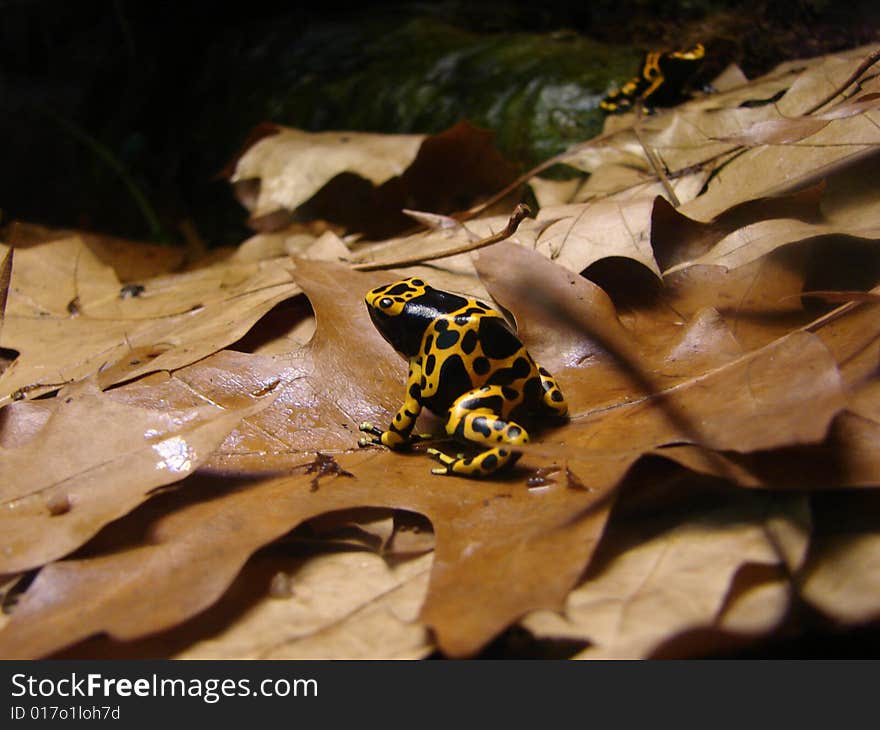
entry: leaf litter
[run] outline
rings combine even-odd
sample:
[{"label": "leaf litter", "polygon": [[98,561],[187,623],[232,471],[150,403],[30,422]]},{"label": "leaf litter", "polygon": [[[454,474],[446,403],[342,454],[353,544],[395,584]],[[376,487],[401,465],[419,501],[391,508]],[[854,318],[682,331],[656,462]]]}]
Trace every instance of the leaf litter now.
[{"label": "leaf litter", "polygon": [[[298,233],[252,242],[241,254],[186,271],[143,277],[145,327],[132,323],[142,296],[120,299],[121,279],[74,236],[41,243],[39,262],[16,250],[2,344],[20,353],[0,379],[6,386],[0,444],[32,486],[8,496],[36,507],[3,553],[7,574],[38,568],[0,631],[0,656],[65,656],[420,657],[438,648],[447,656],[472,656],[511,625],[520,624],[538,638],[580,641],[580,657],[699,656],[797,627],[799,600],[840,624],[864,623],[878,617],[869,565],[877,549],[877,519],[861,504],[878,484],[877,303],[869,297],[827,302],[802,296],[805,291],[869,291],[880,206],[859,161],[874,141],[870,84],[814,115],[823,128],[796,140],[731,137],[779,116],[773,104],[740,109],[741,101],[786,92],[777,106],[789,118],[802,114],[847,80],[868,50],[798,64],[645,120],[637,143],[625,124],[570,154],[589,155],[594,184],[562,205],[553,201],[500,244],[437,258],[504,230],[508,216],[451,217],[443,204],[418,217],[429,231],[370,243]],[[402,400],[405,364],[373,329],[361,299],[366,289],[416,273],[438,286],[492,298],[510,314],[534,357],[556,375],[572,409],[569,422],[541,430],[512,470],[481,481],[434,477],[421,447],[402,453],[356,447],[360,421],[386,422]],[[601,168],[641,154],[649,144],[668,166],[698,164],[700,182],[678,201],[665,201],[646,166],[635,176]],[[156,480],[152,430],[172,441],[177,427],[200,439],[186,471]],[[264,192],[297,185],[304,191],[279,203],[296,208],[320,186],[284,177],[311,148],[292,132],[302,153],[291,152],[279,170],[262,169]],[[349,169],[370,177],[369,143],[352,158],[336,149],[324,178]],[[374,176],[381,187],[419,154],[389,137],[374,141],[400,155],[399,168]],[[844,268],[856,235],[863,281],[830,276],[833,267]],[[200,330],[168,307],[213,307]],[[395,527],[406,514],[426,517],[417,537]],[[444,442],[440,420],[426,413],[416,427]],[[504,171],[482,178],[487,196],[511,179]],[[256,334],[287,312],[295,319],[278,334]],[[119,327],[100,337],[89,319],[112,319]],[[355,271],[350,262],[369,262],[389,270]],[[43,335],[20,322],[53,322]],[[273,345],[235,348],[246,337]],[[315,331],[304,345],[288,334]],[[135,361],[170,343],[146,365]],[[785,180],[776,170],[791,160]]]}]

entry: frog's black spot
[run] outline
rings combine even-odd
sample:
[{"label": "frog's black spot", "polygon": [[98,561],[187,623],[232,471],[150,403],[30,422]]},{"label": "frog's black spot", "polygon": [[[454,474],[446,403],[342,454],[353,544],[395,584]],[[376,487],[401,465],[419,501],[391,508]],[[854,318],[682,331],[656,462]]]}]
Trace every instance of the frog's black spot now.
[{"label": "frog's black spot", "polygon": [[544,368],[543,367],[539,367],[539,373],[544,376],[547,377],[552,377],[550,373]]},{"label": "frog's black spot", "polygon": [[404,297],[400,296],[394,296],[394,301],[398,303],[404,303],[408,300]]},{"label": "frog's black spot", "polygon": [[448,320],[442,319],[436,320],[435,327],[434,326],[436,332],[442,332],[447,330],[449,326]]},{"label": "frog's black spot", "polygon": [[538,377],[533,377],[526,381],[523,387],[523,398],[526,403],[532,404],[540,402],[543,398],[543,385]]},{"label": "frog's black spot", "polygon": [[517,358],[512,367],[514,375],[518,378],[526,377],[532,370],[531,365],[527,359],[523,357]]},{"label": "frog's black spot", "polygon": [[561,402],[563,399],[562,393],[558,390],[554,389],[550,395],[551,399],[555,402]]},{"label": "frog's black spot", "polygon": [[499,453],[503,458],[503,456],[507,456],[509,452],[508,451],[504,449],[500,449],[499,452]]},{"label": "frog's black spot", "polygon": [[506,425],[504,421],[503,421],[499,419],[493,423],[493,427],[494,429],[499,431],[504,429],[505,425]]},{"label": "frog's black spot", "polygon": [[433,344],[433,334],[428,334],[425,340],[423,347],[423,352],[430,352],[432,348]]},{"label": "frog's black spot", "polygon": [[488,382],[494,385],[499,385],[506,386],[529,375],[531,371],[531,365],[527,359],[521,357],[516,359],[511,367],[503,368],[499,368],[492,373]]},{"label": "frog's black spot", "polygon": [[508,359],[522,349],[522,344],[503,319],[499,317],[485,316],[480,320],[479,331],[479,338],[484,354],[488,357],[494,359]]},{"label": "frog's black spot", "polygon": [[425,375],[422,375],[421,379],[420,380],[420,389],[423,389],[422,390],[426,388],[427,382]]},{"label": "frog's black spot", "polygon": [[487,437],[491,435],[491,429],[488,420],[485,416],[476,416],[471,422],[471,427],[473,431],[481,434]]},{"label": "frog's black spot", "polygon": [[517,390],[513,388],[507,386],[503,386],[502,391],[504,397],[508,400],[515,400],[519,394]]},{"label": "frog's black spot", "polygon": [[481,468],[488,471],[494,470],[498,465],[498,457],[494,454],[489,454],[482,460]]},{"label": "frog's black spot", "polygon": [[[420,388],[416,384],[412,384],[409,389],[409,394],[413,399],[418,399],[420,395]],[[424,387],[425,380],[426,379],[422,378],[422,387]]]},{"label": "frog's black spot", "polygon": [[510,425],[510,426],[507,432],[507,435],[510,439],[514,439],[518,437],[522,434],[522,429],[515,425]]},{"label": "frog's black spot", "polygon": [[490,361],[485,357],[476,357],[473,362],[472,366],[475,373],[482,375],[486,374],[489,370],[491,366]]},{"label": "frog's black spot", "polygon": [[394,420],[395,422],[399,422],[401,419],[401,415],[399,412],[395,415]]},{"label": "frog's black spot", "polygon": [[468,355],[472,353],[476,347],[478,339],[476,331],[472,330],[468,330],[462,338],[460,347],[463,352]]},{"label": "frog's black spot", "polygon": [[388,296],[398,296],[407,292],[410,290],[410,286],[404,282],[400,282],[385,292]]},{"label": "frog's black spot", "polygon": [[443,360],[437,376],[437,386],[436,393],[423,401],[425,405],[437,414],[444,414],[458,397],[472,388],[471,379],[468,371],[461,356],[457,354],[452,354]]},{"label": "frog's black spot", "polygon": [[461,408],[468,411],[474,411],[480,409],[485,409],[493,413],[500,413],[503,405],[502,397],[495,395],[491,396],[477,397],[469,398],[459,404]]},{"label": "frog's black spot", "polygon": [[412,286],[417,287],[421,287],[425,286],[425,282],[420,279],[412,279],[410,283]]},{"label": "frog's black spot", "polygon": [[438,335],[436,341],[436,347],[440,349],[448,349],[454,346],[459,341],[459,332],[452,330],[446,330]]},{"label": "frog's black spot", "polygon": [[431,354],[425,359],[424,370],[425,375],[430,375],[433,373],[436,363],[436,358],[434,354]]}]

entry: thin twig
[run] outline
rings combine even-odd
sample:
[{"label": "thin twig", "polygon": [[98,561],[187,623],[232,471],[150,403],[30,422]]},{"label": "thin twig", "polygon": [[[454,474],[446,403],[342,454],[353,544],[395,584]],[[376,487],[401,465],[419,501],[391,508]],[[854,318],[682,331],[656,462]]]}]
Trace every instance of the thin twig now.
[{"label": "thin twig", "polygon": [[523,174],[488,199],[470,209],[450,216],[458,220],[467,220],[479,214],[534,177],[556,164],[563,163],[569,158],[575,156],[584,149],[595,146],[629,129],[629,126],[610,132],[606,132],[578,144],[540,163]]},{"label": "thin twig", "polygon": [[505,228],[499,232],[477,241],[440,252],[418,255],[386,262],[366,262],[353,265],[353,269],[361,271],[368,271],[412,265],[444,258],[472,251],[501,241],[513,235],[523,219],[532,212],[526,204],[519,204],[514,210]]},{"label": "thin twig", "polygon": [[636,121],[632,128],[633,133],[644,151],[645,155],[655,174],[661,183],[670,201],[674,208],[678,208],[681,204],[664,169],[654,151],[645,141],[640,130],[642,115],[642,104],[640,99],[637,104],[636,113]]},{"label": "thin twig", "polygon": [[837,96],[842,94],[852,84],[856,82],[865,71],[880,60],[880,49],[877,49],[866,58],[844,83],[827,96],[821,100],[808,110],[804,112],[804,116],[812,114]]}]

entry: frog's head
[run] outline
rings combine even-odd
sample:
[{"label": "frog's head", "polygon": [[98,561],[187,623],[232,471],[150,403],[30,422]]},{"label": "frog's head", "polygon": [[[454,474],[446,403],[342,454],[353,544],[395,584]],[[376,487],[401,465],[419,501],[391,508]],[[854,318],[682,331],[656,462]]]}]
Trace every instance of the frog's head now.
[{"label": "frog's head", "polygon": [[370,290],[364,297],[370,317],[378,331],[398,352],[406,357],[411,357],[417,353],[424,331],[434,316],[426,313],[416,300],[434,290],[419,278],[408,278]]},{"label": "frog's head", "polygon": [[439,315],[450,312],[466,304],[467,300],[459,295],[447,293],[432,287],[419,278],[409,278],[372,289],[364,297],[370,317],[377,329],[395,350],[407,358],[415,356],[420,349],[425,330]]}]

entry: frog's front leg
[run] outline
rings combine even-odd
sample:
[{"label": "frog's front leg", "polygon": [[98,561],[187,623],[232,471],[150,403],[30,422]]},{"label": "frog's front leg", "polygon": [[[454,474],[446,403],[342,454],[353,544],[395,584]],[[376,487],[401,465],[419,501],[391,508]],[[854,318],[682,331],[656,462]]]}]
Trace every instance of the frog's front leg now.
[{"label": "frog's front leg", "polygon": [[422,372],[420,361],[416,359],[411,361],[406,386],[406,393],[404,402],[395,415],[387,430],[383,430],[367,422],[361,423],[358,430],[372,434],[372,438],[366,436],[359,438],[358,445],[362,447],[373,445],[382,445],[394,449],[406,448],[412,441],[430,437],[422,435],[413,436],[412,431],[416,420],[422,409],[420,398],[421,393],[420,384]]},{"label": "frog's front leg", "polygon": [[446,429],[447,433],[457,439],[472,442],[492,447],[471,457],[458,456],[451,457],[435,449],[427,449],[428,453],[435,457],[443,465],[431,470],[435,474],[455,474],[467,476],[486,476],[508,464],[514,463],[521,454],[512,447],[527,443],[529,439],[527,430],[512,420],[506,420],[499,415],[505,398],[502,386],[492,385],[468,392],[456,399],[450,409]]},{"label": "frog's front leg", "polygon": [[539,374],[544,392],[543,399],[544,404],[551,412],[560,417],[565,417],[568,413],[568,405],[555,379],[545,368],[539,366]]}]

